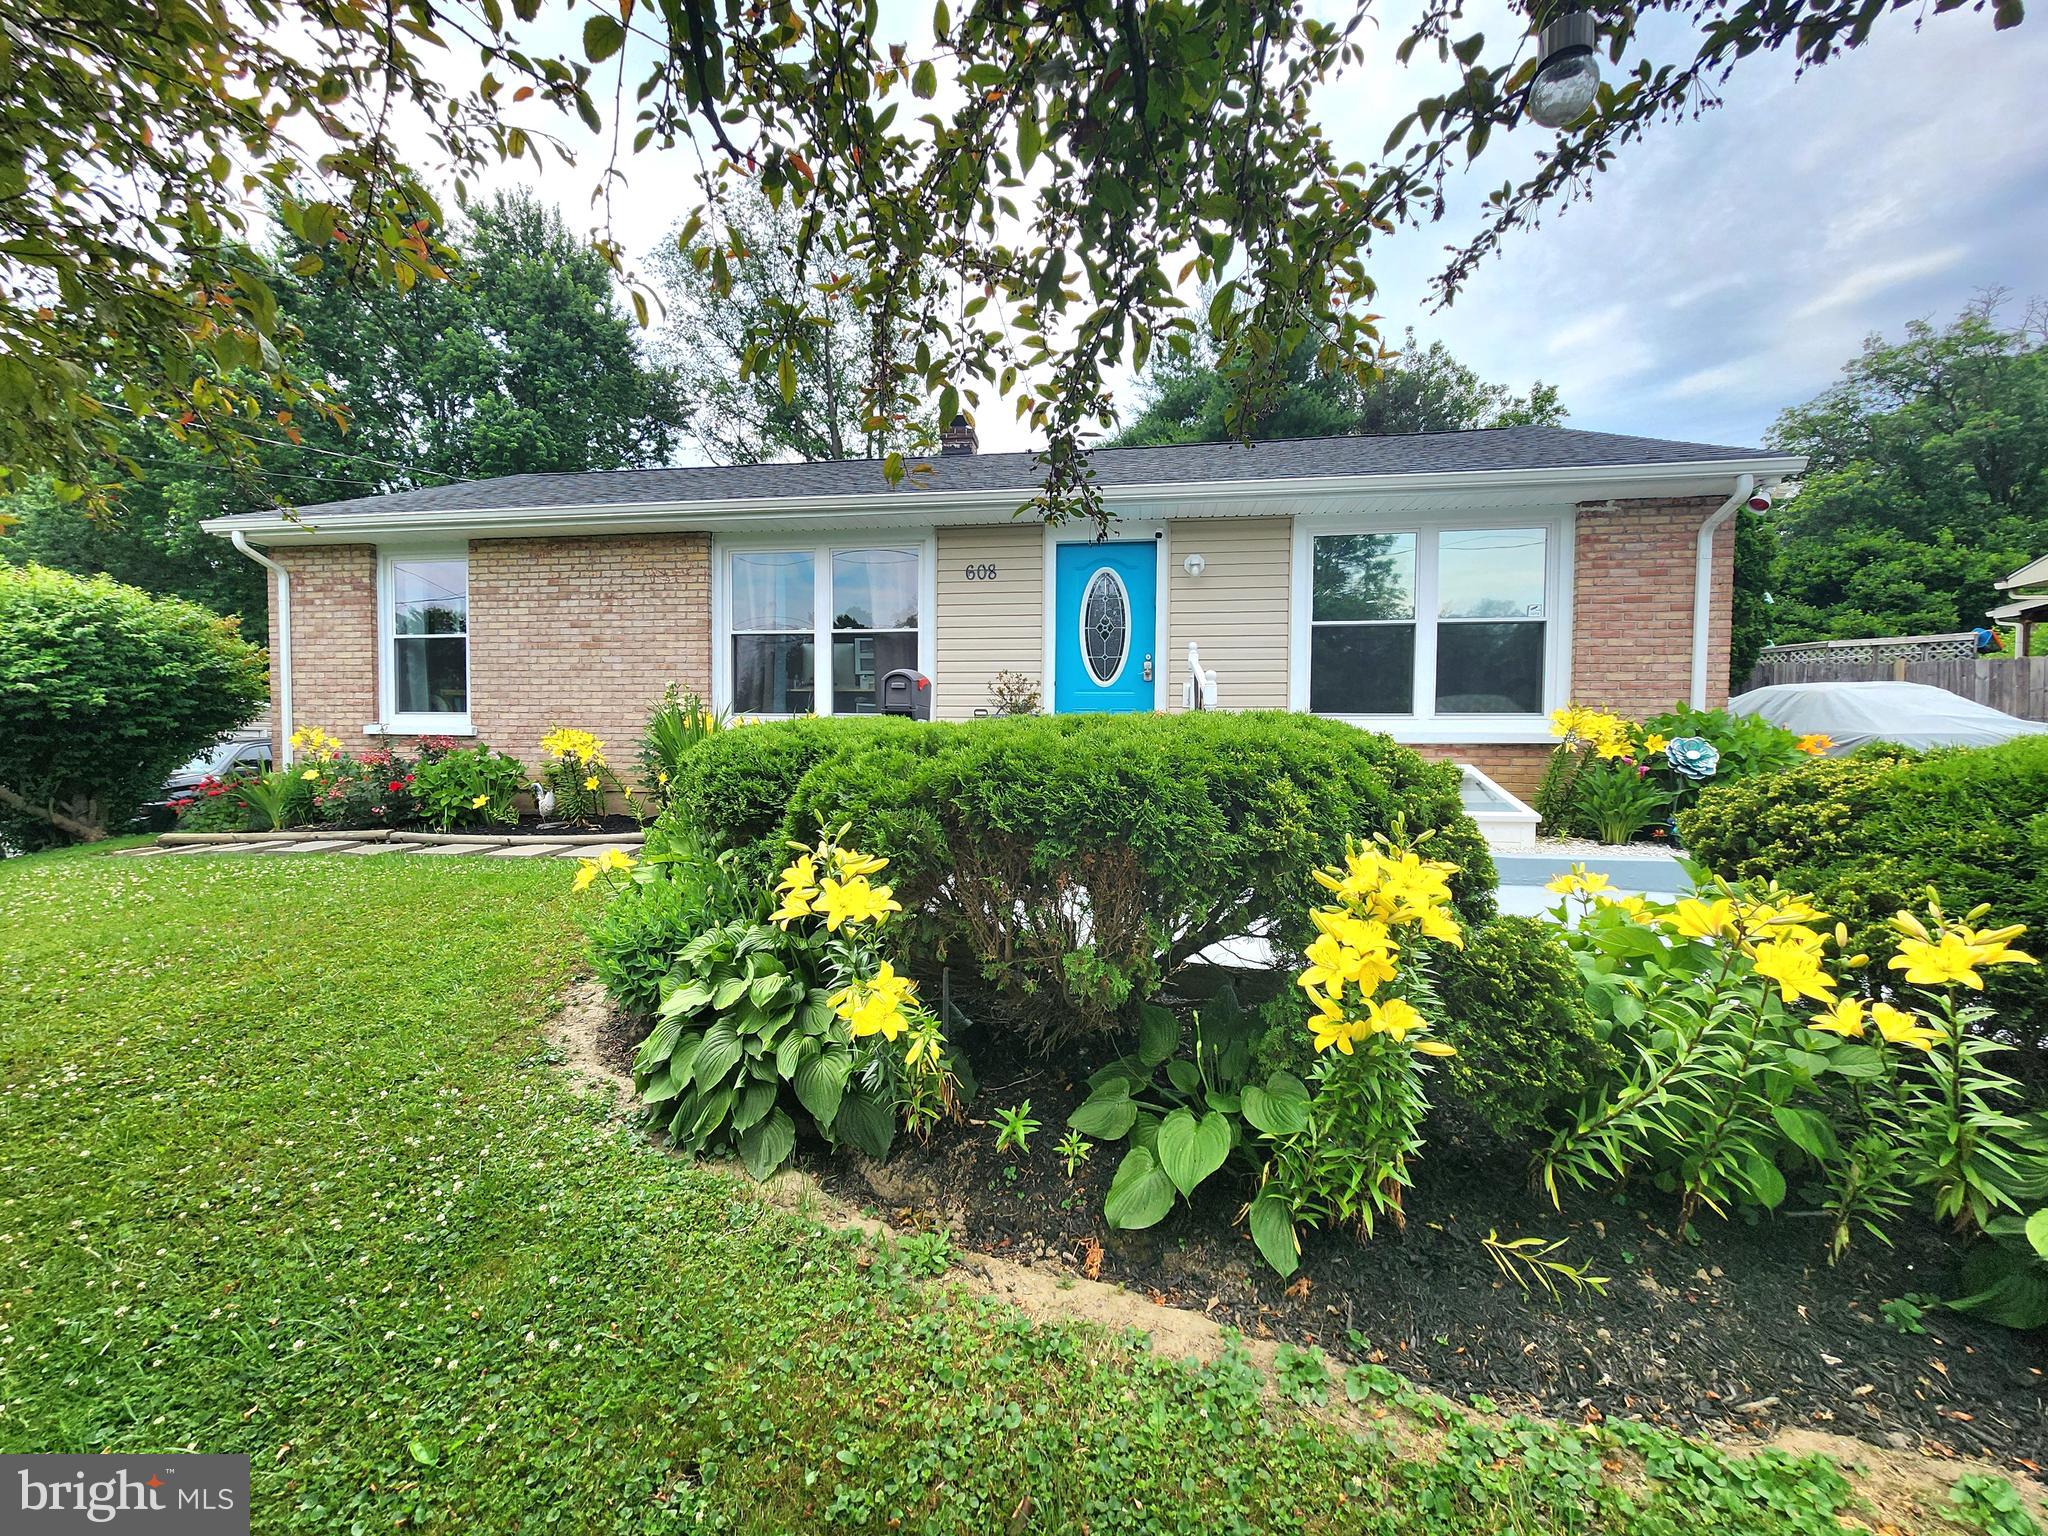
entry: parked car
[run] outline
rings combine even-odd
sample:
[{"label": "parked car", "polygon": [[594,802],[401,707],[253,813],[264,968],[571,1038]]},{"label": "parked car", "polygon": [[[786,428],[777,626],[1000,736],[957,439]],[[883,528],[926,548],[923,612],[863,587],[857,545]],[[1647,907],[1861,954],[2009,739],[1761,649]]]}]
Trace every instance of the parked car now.
[{"label": "parked car", "polygon": [[1803,735],[1818,734],[1831,738],[1830,754],[1841,755],[1875,741],[1915,748],[1993,745],[2027,735],[2048,734],[2048,723],[2018,718],[1935,686],[1894,681],[1775,684],[1750,691],[1729,700],[1731,714],[1761,717]]},{"label": "parked car", "polygon": [[144,805],[136,818],[138,826],[147,830],[162,830],[176,819],[170,803],[189,794],[207,777],[222,779],[238,773],[268,771],[272,763],[271,742],[266,736],[233,736],[222,739],[181,767],[167,779],[157,799]]}]

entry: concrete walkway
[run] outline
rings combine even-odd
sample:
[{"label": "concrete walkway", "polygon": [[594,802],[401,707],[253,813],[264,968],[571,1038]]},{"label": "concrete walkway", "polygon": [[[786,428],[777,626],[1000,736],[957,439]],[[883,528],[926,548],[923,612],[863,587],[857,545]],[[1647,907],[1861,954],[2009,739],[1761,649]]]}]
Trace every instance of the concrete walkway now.
[{"label": "concrete walkway", "polygon": [[325,853],[364,857],[383,855],[407,856],[590,859],[613,850],[637,857],[642,846],[636,842],[609,841],[598,843],[574,844],[537,837],[522,838],[499,843],[457,842],[440,843],[376,841],[310,836],[303,840],[276,840],[168,846],[160,844],[118,851],[112,857],[222,857]]}]

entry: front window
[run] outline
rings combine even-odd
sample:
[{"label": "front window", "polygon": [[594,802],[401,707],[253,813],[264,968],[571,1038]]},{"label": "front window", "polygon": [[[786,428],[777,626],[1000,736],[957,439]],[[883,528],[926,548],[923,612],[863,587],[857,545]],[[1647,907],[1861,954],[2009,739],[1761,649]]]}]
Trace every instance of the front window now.
[{"label": "front window", "polygon": [[879,708],[880,679],[892,670],[917,668],[919,636],[919,556],[914,549],[836,551],[832,557],[832,693],[834,714],[875,713]]},{"label": "front window", "polygon": [[729,707],[740,715],[862,714],[878,712],[882,680],[892,671],[919,667],[921,641],[921,557],[918,548],[826,548],[733,551],[727,558],[727,644]]},{"label": "front window", "polygon": [[743,714],[806,714],[816,709],[815,558],[808,551],[733,554],[730,568],[733,710]]},{"label": "front window", "polygon": [[398,716],[429,716],[451,720],[466,717],[468,709],[467,559],[395,557],[389,563],[388,656],[392,711]]},{"label": "front window", "polygon": [[1435,702],[1438,714],[1543,714],[1546,625],[1546,537],[1542,528],[1444,532],[1438,539],[1438,612]]},{"label": "front window", "polygon": [[1432,530],[1321,535],[1311,540],[1308,660],[1309,706],[1314,713],[1371,716],[1540,716],[1546,708],[1551,566],[1549,530],[1537,527]]}]

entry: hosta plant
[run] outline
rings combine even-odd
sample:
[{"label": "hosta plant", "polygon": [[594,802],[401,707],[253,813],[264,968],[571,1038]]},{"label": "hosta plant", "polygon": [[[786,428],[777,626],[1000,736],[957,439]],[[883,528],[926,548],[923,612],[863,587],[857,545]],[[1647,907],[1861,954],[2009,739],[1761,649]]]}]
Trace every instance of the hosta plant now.
[{"label": "hosta plant", "polygon": [[444,831],[459,826],[506,824],[516,821],[515,800],[529,782],[526,768],[516,757],[481,745],[423,757],[414,770],[412,789],[424,819]]},{"label": "hosta plant", "polygon": [[882,956],[877,939],[883,924],[898,909],[889,887],[870,881],[888,862],[842,845],[843,830],[801,850],[751,914],[711,927],[683,946],[662,985],[658,1022],[636,1055],[633,1074],[643,1102],[676,1146],[689,1153],[732,1150],[756,1178],[765,1178],[792,1156],[800,1112],[832,1143],[846,1143],[875,1158],[886,1157],[899,1123],[920,1134],[957,1108],[956,1067],[937,1021],[919,1001],[914,983]]},{"label": "hosta plant", "polygon": [[1153,1226],[1238,1154],[1245,1176],[1255,1175],[1264,1159],[1256,1136],[1299,1129],[1305,1121],[1308,1093],[1299,1079],[1283,1071],[1250,1083],[1250,1020],[1227,990],[1197,1012],[1185,1043],[1177,1016],[1163,1006],[1141,1006],[1136,1050],[1098,1070],[1089,1080],[1091,1095],[1068,1116],[1071,1132],[1109,1142],[1129,1140],[1105,1199],[1105,1218],[1112,1228],[1131,1230]]}]

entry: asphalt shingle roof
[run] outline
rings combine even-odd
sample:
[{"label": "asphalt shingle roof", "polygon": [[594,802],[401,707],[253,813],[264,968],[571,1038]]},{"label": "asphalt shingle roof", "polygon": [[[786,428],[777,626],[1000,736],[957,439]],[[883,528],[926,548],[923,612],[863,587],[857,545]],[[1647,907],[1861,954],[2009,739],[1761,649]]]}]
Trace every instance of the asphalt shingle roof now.
[{"label": "asphalt shingle roof", "polygon": [[[1103,487],[1198,484],[1217,481],[1608,466],[1751,460],[1768,457],[1762,450],[1551,427],[1527,426],[1375,437],[1358,436],[1096,450],[1091,461]],[[879,460],[868,460],[525,474],[331,502],[300,509],[311,515],[675,504],[747,498],[784,499],[862,495],[914,495],[929,491],[1033,491],[1043,474],[1032,453],[931,456],[932,472],[894,489],[885,481]]]}]

